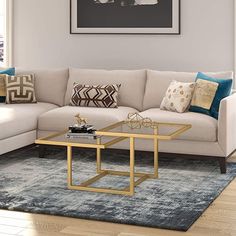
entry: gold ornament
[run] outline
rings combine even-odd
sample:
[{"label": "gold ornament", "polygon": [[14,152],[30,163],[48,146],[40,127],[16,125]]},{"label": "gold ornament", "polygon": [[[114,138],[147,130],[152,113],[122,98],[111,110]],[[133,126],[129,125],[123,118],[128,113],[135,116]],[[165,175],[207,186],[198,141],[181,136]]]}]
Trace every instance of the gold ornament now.
[{"label": "gold ornament", "polygon": [[159,125],[157,123],[152,121],[151,119],[147,117],[145,118],[140,115],[141,114],[135,113],[129,113],[127,118],[125,122],[131,129],[141,129],[142,127],[149,128],[147,127],[155,128]]},{"label": "gold ornament", "polygon": [[135,129],[140,129],[141,127],[141,122],[143,118],[142,116],[137,113],[129,113],[127,118],[126,122],[130,128]]},{"label": "gold ornament", "polygon": [[86,125],[87,123],[87,119],[85,118],[83,118],[79,115],[81,114],[77,114],[75,117],[76,120],[78,125]]}]

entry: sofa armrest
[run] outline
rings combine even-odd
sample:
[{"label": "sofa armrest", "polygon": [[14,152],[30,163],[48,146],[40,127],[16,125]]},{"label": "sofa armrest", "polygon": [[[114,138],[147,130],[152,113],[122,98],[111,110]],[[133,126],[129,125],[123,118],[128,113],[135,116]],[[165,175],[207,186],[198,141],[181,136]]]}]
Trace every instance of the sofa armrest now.
[{"label": "sofa armrest", "polygon": [[231,153],[235,151],[236,147],[236,93],[235,93],[230,96],[226,98],[221,101],[220,106],[218,124],[218,141],[225,155],[225,157],[229,156]]}]

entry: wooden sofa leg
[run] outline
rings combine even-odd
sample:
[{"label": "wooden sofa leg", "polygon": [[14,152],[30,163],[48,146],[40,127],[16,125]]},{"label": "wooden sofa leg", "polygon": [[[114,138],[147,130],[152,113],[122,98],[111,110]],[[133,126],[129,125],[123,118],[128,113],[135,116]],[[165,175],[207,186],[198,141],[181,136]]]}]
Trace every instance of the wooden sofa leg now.
[{"label": "wooden sofa leg", "polygon": [[45,156],[45,146],[44,145],[40,145],[38,146],[39,158],[44,158]]},{"label": "wooden sofa leg", "polygon": [[226,163],[227,165],[226,158],[220,158],[219,161],[220,168],[221,172],[221,174],[226,174],[227,170]]}]

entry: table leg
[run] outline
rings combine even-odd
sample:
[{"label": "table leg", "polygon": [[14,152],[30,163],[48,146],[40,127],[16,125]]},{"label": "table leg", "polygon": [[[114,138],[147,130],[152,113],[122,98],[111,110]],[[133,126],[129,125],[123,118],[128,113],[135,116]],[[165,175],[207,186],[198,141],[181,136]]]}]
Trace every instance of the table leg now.
[{"label": "table leg", "polygon": [[[159,151],[158,148],[159,150],[158,145],[158,138],[154,138],[154,178],[158,178],[158,153]],[[154,130],[154,134],[156,135],[158,134],[158,130],[157,126]]]},{"label": "table leg", "polygon": [[39,158],[44,158],[45,156],[45,149],[46,149],[45,145],[39,145],[38,148],[39,154]]},{"label": "table leg", "polygon": [[[97,158],[96,156],[97,160],[97,164],[96,162],[97,166],[97,173],[101,173],[101,149],[99,148],[97,148]],[[100,145],[101,143],[101,138],[97,138],[97,144]]]},{"label": "table leg", "polygon": [[134,169],[135,161],[135,138],[131,137],[130,140],[130,195],[134,195],[135,181]]},{"label": "table leg", "polygon": [[71,146],[67,146],[67,157],[68,173],[68,187],[69,189],[72,185],[72,148]]}]

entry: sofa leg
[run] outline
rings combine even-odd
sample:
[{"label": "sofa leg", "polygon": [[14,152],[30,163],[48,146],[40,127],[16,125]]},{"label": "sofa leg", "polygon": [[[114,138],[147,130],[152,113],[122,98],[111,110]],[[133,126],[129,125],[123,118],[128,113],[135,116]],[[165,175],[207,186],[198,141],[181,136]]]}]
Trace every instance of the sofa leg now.
[{"label": "sofa leg", "polygon": [[43,145],[39,145],[38,148],[39,154],[39,158],[44,158],[45,156],[45,146]]},{"label": "sofa leg", "polygon": [[226,163],[227,165],[226,158],[220,158],[219,161],[220,168],[221,172],[221,174],[226,174],[227,170]]}]

